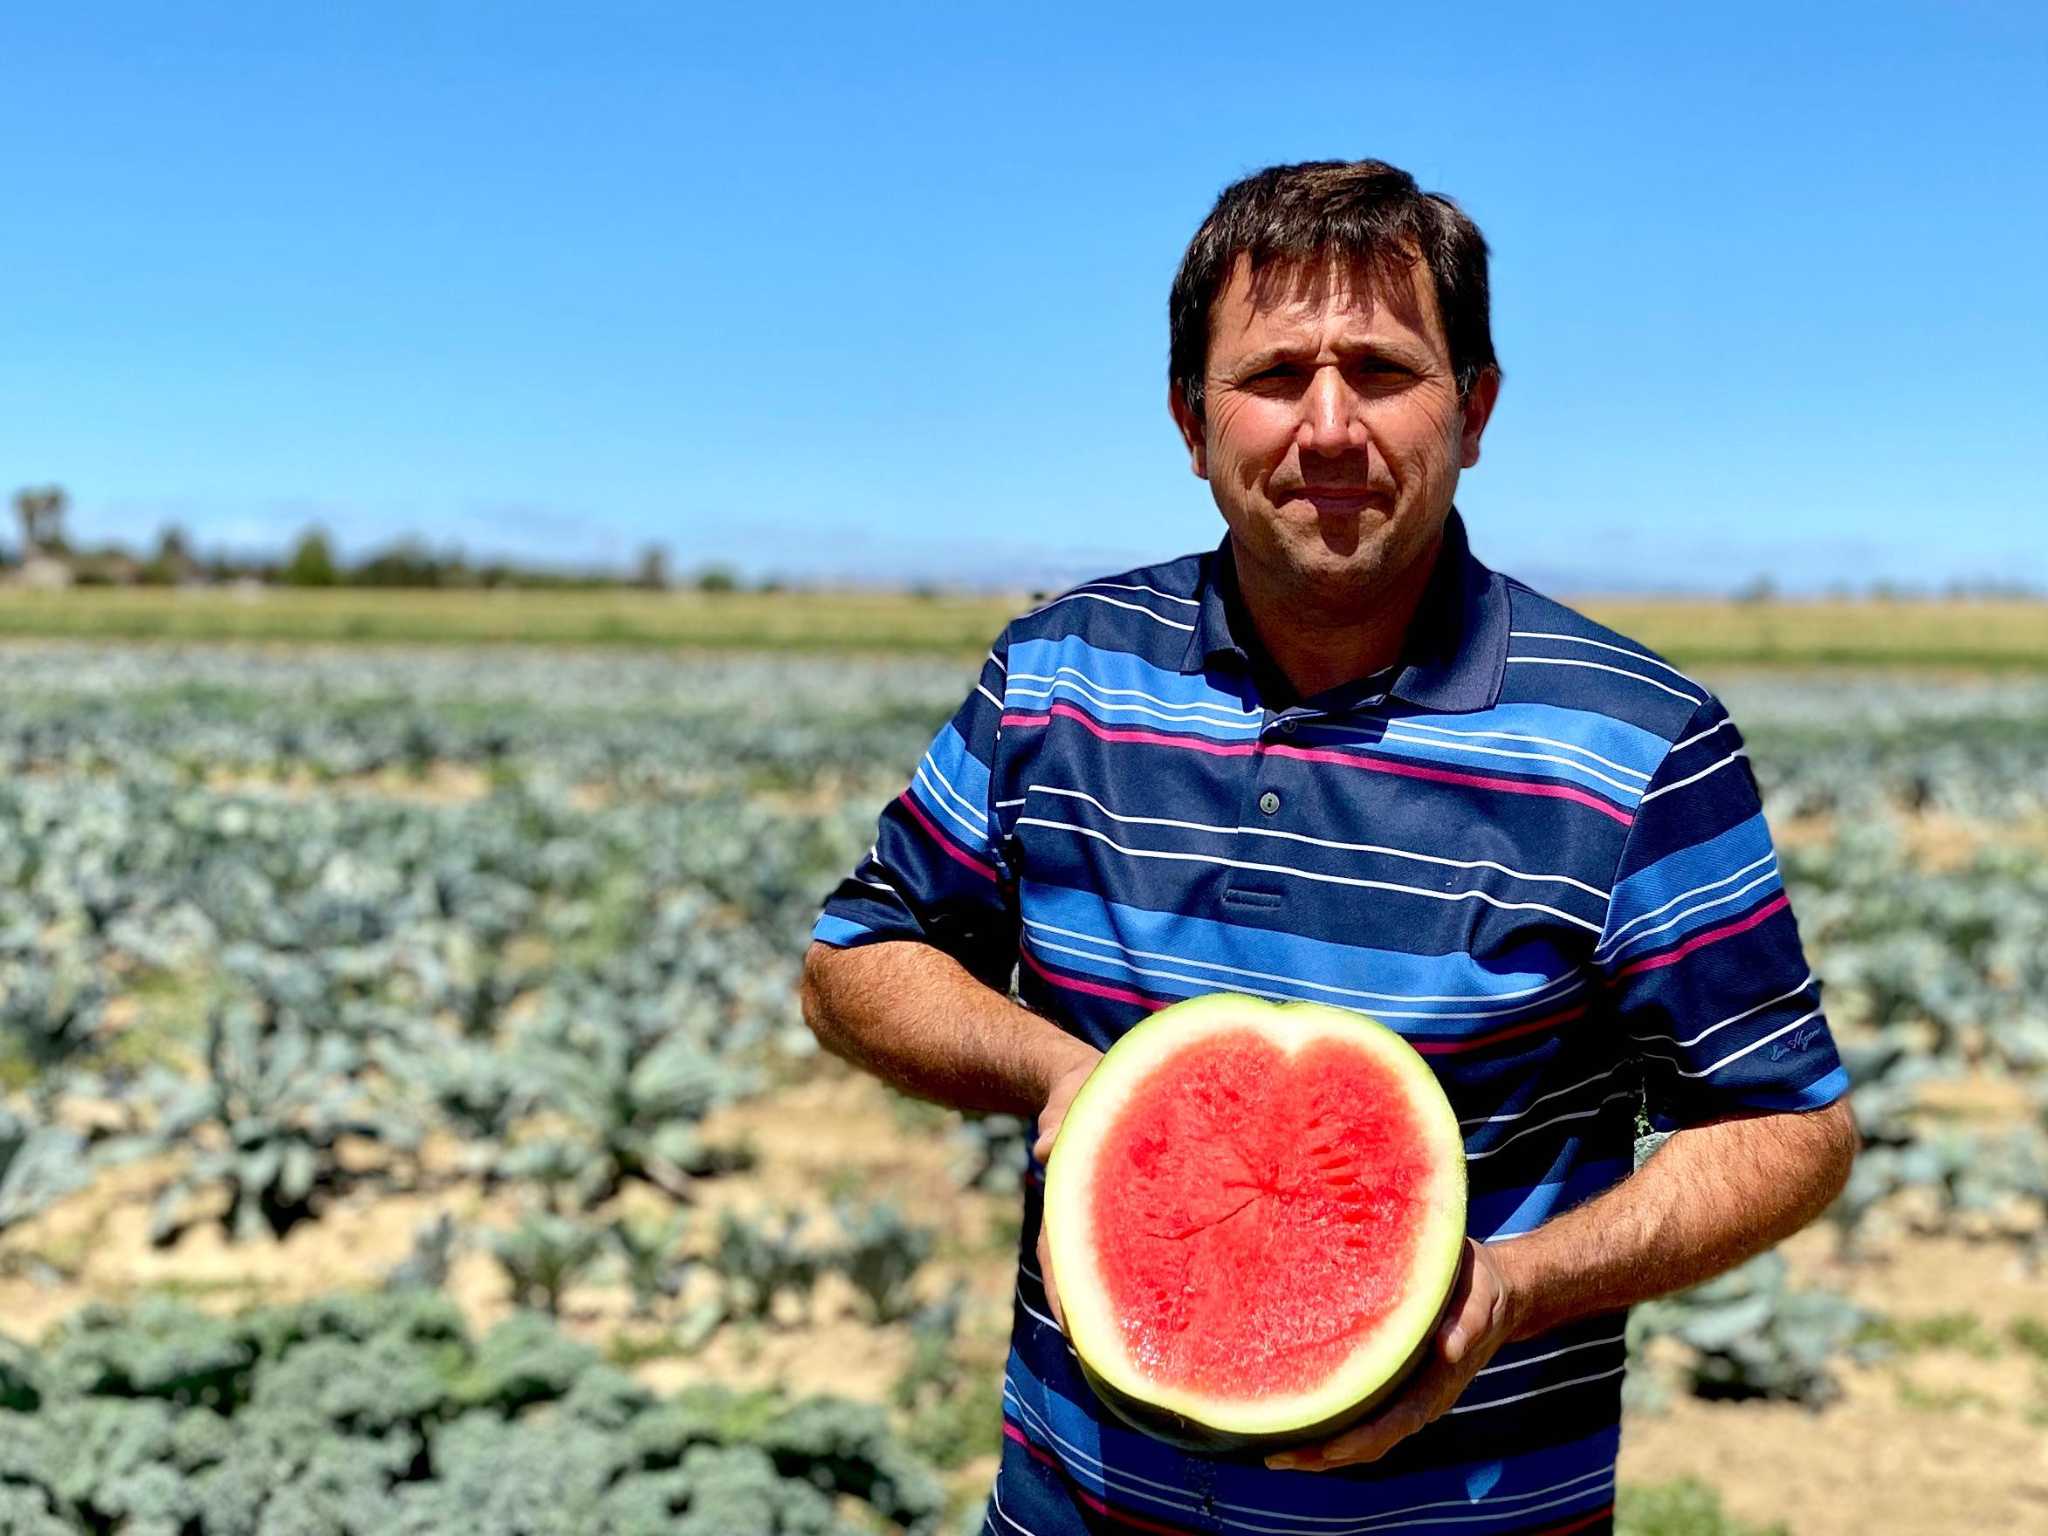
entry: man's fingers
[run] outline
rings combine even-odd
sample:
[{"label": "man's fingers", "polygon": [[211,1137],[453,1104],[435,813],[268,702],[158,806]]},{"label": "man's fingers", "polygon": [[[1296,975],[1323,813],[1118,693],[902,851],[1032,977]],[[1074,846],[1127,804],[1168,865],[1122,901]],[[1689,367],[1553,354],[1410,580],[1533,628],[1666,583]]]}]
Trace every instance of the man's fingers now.
[{"label": "man's fingers", "polygon": [[1479,1246],[1468,1237],[1465,1253],[1437,1335],[1437,1346],[1443,1360],[1453,1367],[1460,1365],[1474,1344],[1477,1334],[1486,1327],[1493,1313],[1497,1289],[1491,1269],[1478,1262]]},{"label": "man's fingers", "polygon": [[1101,1053],[1093,1052],[1086,1066],[1071,1070],[1053,1084],[1037,1119],[1037,1134],[1032,1151],[1041,1163],[1048,1158],[1067,1111],[1085,1081],[1101,1058]]},{"label": "man's fingers", "polygon": [[1064,1119],[1071,1095],[1056,1095],[1041,1112],[1037,1122],[1037,1134],[1033,1150],[1041,1164],[1048,1157]]},{"label": "man's fingers", "polygon": [[1033,1155],[1042,1165],[1048,1157],[1064,1115],[1065,1104],[1056,1102],[1049,1102],[1038,1118],[1036,1128],[1037,1132],[1032,1149]]},{"label": "man's fingers", "polygon": [[1338,1465],[1376,1459],[1401,1441],[1423,1428],[1433,1415],[1423,1401],[1410,1401],[1369,1427],[1345,1433],[1331,1443],[1324,1453],[1324,1461]]},{"label": "man's fingers", "polygon": [[[1101,1058],[1101,1052],[1092,1052],[1086,1066],[1069,1071],[1054,1084],[1037,1122],[1038,1133],[1033,1145],[1033,1156],[1042,1165],[1048,1160],[1067,1111],[1083,1082],[1092,1072],[1094,1066]],[[1042,1286],[1051,1316],[1061,1332],[1065,1333],[1065,1321],[1052,1268],[1045,1229],[1042,1220],[1036,1252]]]},{"label": "man's fingers", "polygon": [[1434,1354],[1395,1400],[1360,1423],[1325,1442],[1292,1449],[1267,1458],[1268,1467],[1317,1471],[1354,1463],[1375,1460],[1438,1417],[1462,1390],[1462,1380]]},{"label": "man's fingers", "polygon": [[1321,1444],[1297,1448],[1268,1459],[1269,1466],[1318,1470],[1376,1459],[1450,1409],[1505,1336],[1506,1325],[1497,1317],[1502,1293],[1495,1269],[1480,1260],[1481,1249],[1470,1241],[1452,1297],[1420,1368],[1395,1400],[1367,1420]]},{"label": "man's fingers", "polygon": [[1344,1465],[1375,1460],[1426,1425],[1434,1416],[1427,1399],[1411,1398],[1328,1441],[1267,1457],[1267,1465],[1274,1468],[1318,1471]]}]

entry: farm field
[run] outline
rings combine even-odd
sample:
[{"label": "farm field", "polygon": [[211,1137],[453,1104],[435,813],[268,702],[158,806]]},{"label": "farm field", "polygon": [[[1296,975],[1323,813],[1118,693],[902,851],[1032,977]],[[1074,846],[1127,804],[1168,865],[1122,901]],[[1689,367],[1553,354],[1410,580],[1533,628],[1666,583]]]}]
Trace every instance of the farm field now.
[{"label": "farm field", "polygon": [[[753,639],[782,651],[163,644],[32,640],[0,644],[0,1531],[498,1531],[540,1499],[591,1532],[974,1531],[995,1455],[1022,1143],[1018,1127],[916,1104],[816,1053],[792,999],[809,920],[962,692],[998,611],[896,600],[914,618],[824,614]],[[1841,666],[1895,631],[1849,625],[1798,641],[1826,670],[1709,668],[1746,736],[1870,1146],[1847,1196],[1823,1224],[1698,1295],[1637,1310],[1622,1527],[1643,1536],[2026,1530],[2048,1515],[2048,745],[2035,609],[1915,631],[1935,659],[2019,657],[2008,670],[1932,675]],[[519,596],[524,633],[589,642],[604,602],[536,621]],[[914,654],[802,655],[839,621]],[[695,648],[700,604],[788,600],[632,598],[697,616],[639,639]],[[1728,662],[1753,631],[1700,615],[1695,641]],[[258,1454],[299,1461],[290,1502],[259,1471]],[[361,594],[314,611],[343,638]],[[486,615],[435,638],[506,638]]]},{"label": "farm field", "polygon": [[[434,591],[92,588],[58,592],[0,591],[0,636],[152,641],[228,641],[357,644],[507,644],[975,655],[1024,601],[1023,596],[914,596],[875,592]],[[1684,665],[1847,666],[2027,671],[2048,670],[2048,603],[2021,601],[1699,601],[1592,597],[1576,605]]]}]

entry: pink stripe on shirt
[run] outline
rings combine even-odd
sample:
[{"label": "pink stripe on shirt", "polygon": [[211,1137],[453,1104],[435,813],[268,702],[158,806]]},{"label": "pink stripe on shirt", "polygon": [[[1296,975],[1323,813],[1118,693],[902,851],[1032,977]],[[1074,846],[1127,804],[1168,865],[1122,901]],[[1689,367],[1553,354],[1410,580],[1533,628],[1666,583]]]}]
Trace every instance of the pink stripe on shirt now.
[{"label": "pink stripe on shirt", "polygon": [[1633,963],[1615,973],[1617,978],[1643,971],[1672,965],[1694,951],[1753,928],[1789,904],[1789,895],[1781,893],[1772,901],[1743,919],[1697,935],[1671,950]]},{"label": "pink stripe on shirt", "polygon": [[1227,743],[1145,729],[1106,726],[1075,706],[1060,702],[1041,715],[1005,714],[1000,723],[1005,726],[1029,727],[1049,724],[1053,717],[1071,718],[1100,739],[1111,742],[1165,746],[1229,757],[1246,756],[1262,750],[1272,755],[1514,794],[1560,799],[1583,805],[1627,827],[1632,825],[1632,815],[1581,789],[1565,785],[1532,783],[1406,762],[1398,762],[1324,748],[1307,748],[1277,744]]}]

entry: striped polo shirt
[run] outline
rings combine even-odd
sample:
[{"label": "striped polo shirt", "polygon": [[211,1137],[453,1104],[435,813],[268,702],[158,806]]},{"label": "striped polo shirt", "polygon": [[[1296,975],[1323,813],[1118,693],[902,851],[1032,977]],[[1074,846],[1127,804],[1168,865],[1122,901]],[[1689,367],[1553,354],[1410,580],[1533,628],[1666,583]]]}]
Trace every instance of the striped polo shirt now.
[{"label": "striped polo shirt", "polygon": [[[1138,1019],[1179,999],[1219,990],[1353,1007],[1397,1029],[1434,1068],[1465,1130],[1471,1236],[1507,1242],[1628,1175],[1639,1112],[1667,1131],[1739,1111],[1811,1110],[1846,1091],[1738,732],[1711,692],[1645,648],[1477,561],[1455,509],[1399,661],[1385,672],[1297,699],[1260,648],[1236,587],[1230,545],[1081,585],[1013,621],[992,648],[976,685],[881,817],[875,846],[829,899],[814,936],[836,946],[902,939],[928,942],[1076,1036],[1105,1049]],[[1099,1530],[1341,1536],[1400,1530],[1479,1536],[1609,1529],[1625,1355],[1621,1312],[1592,1317],[1503,1348],[1450,1411],[1377,1462],[1327,1472],[1273,1471],[1257,1456],[1188,1453],[1126,1427],[1097,1402],[1050,1315],[1035,1265],[1041,1169],[1027,1176],[1001,1459],[984,1526],[996,1536],[1073,1536]]]}]

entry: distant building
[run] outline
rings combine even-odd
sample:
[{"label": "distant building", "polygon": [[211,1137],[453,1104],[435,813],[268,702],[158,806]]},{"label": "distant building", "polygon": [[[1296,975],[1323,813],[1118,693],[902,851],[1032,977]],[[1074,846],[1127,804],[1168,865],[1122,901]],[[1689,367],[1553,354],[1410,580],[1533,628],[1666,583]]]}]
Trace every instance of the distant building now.
[{"label": "distant building", "polygon": [[29,553],[9,578],[11,585],[40,590],[57,590],[71,587],[74,583],[74,575],[69,562],[61,558],[37,553]]}]

